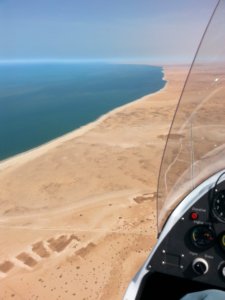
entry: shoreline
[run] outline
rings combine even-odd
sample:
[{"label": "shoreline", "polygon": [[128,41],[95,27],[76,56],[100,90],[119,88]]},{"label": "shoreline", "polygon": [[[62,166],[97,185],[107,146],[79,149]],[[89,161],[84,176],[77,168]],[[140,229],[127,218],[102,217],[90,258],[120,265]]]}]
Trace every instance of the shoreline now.
[{"label": "shoreline", "polygon": [[38,157],[39,157],[47,152],[52,149],[63,144],[63,143],[82,136],[89,132],[103,122],[108,118],[117,113],[121,112],[127,108],[132,108],[132,106],[142,101],[145,101],[148,97],[150,99],[163,91],[165,91],[168,85],[168,79],[167,81],[165,70],[166,66],[157,66],[162,68],[163,75],[162,79],[165,83],[164,87],[157,91],[153,93],[148,94],[144,96],[126,104],[113,109],[107,113],[100,116],[95,120],[86,124],[63,135],[53,139],[45,143],[33,148],[0,161],[0,171],[4,170],[8,168],[17,164],[18,166]]},{"label": "shoreline", "polygon": [[117,108],[102,116],[94,122],[41,146],[0,163],[0,228],[0,284],[1,294],[4,299],[11,299],[12,291],[15,291],[15,298],[22,297],[26,299],[40,299],[44,300],[61,298],[111,300],[122,299],[129,282],[146,259],[156,240],[156,200],[157,178],[161,157],[170,125],[187,73],[187,68],[165,67],[164,72],[167,82],[163,89]]}]

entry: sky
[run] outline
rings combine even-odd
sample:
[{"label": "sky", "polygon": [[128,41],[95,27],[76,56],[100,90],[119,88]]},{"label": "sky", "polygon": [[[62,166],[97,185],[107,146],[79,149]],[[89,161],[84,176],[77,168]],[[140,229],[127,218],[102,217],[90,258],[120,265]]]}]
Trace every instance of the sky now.
[{"label": "sky", "polygon": [[210,16],[218,0],[112,0],[0,0],[0,61],[29,60],[73,60],[77,61],[90,60],[151,62],[155,63],[190,62],[193,57]]}]

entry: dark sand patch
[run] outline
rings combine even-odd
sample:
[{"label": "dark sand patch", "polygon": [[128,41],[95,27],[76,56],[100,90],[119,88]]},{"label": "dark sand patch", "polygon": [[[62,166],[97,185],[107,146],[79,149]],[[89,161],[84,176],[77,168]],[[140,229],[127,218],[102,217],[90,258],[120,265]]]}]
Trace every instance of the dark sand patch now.
[{"label": "dark sand patch", "polygon": [[50,256],[50,254],[46,249],[44,246],[42,241],[41,241],[39,242],[38,242],[32,245],[32,251],[36,253],[38,255],[43,258],[45,258]]},{"label": "dark sand patch", "polygon": [[25,252],[20,253],[17,257],[16,255],[16,258],[21,261],[26,265],[30,267],[34,267],[37,263],[37,261],[35,259]]},{"label": "dark sand patch", "polygon": [[65,235],[62,235],[57,238],[52,238],[47,241],[50,249],[54,251],[59,252],[63,251],[72,241],[73,240],[79,240],[75,235],[71,235],[69,238]]},{"label": "dark sand patch", "polygon": [[[171,133],[169,136],[172,140],[173,139],[176,140],[184,137],[185,136],[181,134]],[[166,139],[168,136],[167,134],[163,135],[158,135],[158,138],[162,139]]]},{"label": "dark sand patch", "polygon": [[10,271],[14,266],[14,264],[10,261],[6,260],[8,261],[4,261],[4,262],[0,264],[0,271],[4,273],[6,273]]},{"label": "dark sand patch", "polygon": [[137,203],[139,204],[145,201],[147,201],[155,199],[156,195],[156,193],[151,193],[153,194],[145,194],[138,196],[134,197],[133,200]]},{"label": "dark sand patch", "polygon": [[92,243],[94,242],[89,242],[87,246],[80,249],[76,252],[76,254],[82,257],[86,256],[88,253],[96,247],[96,244]]}]

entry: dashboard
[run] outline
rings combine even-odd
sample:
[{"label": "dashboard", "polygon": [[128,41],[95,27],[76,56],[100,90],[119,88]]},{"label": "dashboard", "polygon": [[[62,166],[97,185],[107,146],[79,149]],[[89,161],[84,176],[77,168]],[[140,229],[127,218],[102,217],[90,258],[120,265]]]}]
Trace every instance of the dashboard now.
[{"label": "dashboard", "polygon": [[218,183],[219,177],[214,185],[203,194],[182,214],[168,233],[159,244],[147,265],[147,270],[182,278],[189,279],[196,282],[209,284],[215,287],[224,289],[225,285],[225,182]]}]

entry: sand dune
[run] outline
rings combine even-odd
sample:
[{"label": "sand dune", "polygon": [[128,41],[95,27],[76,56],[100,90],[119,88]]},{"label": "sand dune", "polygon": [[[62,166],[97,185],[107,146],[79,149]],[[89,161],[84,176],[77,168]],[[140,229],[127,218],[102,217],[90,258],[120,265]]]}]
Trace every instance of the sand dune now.
[{"label": "sand dune", "polygon": [[2,299],[110,299],[121,299],[130,280],[147,256],[155,241],[156,233],[156,222],[155,199],[158,172],[163,149],[170,124],[187,72],[187,67],[167,67],[165,68],[165,77],[168,82],[165,88],[157,93],[150,95],[117,109],[102,117],[97,121],[43,146],[8,160],[0,164],[0,288]]}]

